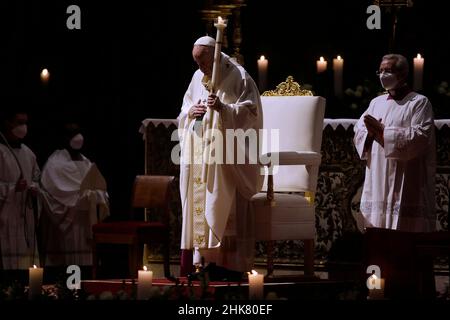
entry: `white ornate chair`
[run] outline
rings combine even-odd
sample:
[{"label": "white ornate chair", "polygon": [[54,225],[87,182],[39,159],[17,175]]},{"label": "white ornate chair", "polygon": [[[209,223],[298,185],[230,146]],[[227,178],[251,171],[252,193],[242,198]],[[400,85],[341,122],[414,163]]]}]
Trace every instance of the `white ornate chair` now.
[{"label": "white ornate chair", "polygon": [[[279,166],[266,165],[266,175],[263,190],[252,198],[252,203],[255,213],[255,229],[257,241],[269,241],[267,253],[267,275],[271,275],[273,271],[273,246],[275,240],[303,240],[305,252],[304,269],[305,276],[314,276],[314,242],[316,233],[314,196],[317,184],[319,165],[321,161],[321,145],[325,104],[325,98],[312,95],[310,91],[302,90],[292,77],[288,77],[287,81],[280,84],[275,91],[265,92],[262,97],[263,117],[263,128],[267,130],[279,129],[279,150],[267,144],[270,139],[270,130],[267,138],[263,139],[262,148],[263,155],[269,153],[273,161],[275,155],[279,156]],[[267,174],[273,171],[273,175]]]}]

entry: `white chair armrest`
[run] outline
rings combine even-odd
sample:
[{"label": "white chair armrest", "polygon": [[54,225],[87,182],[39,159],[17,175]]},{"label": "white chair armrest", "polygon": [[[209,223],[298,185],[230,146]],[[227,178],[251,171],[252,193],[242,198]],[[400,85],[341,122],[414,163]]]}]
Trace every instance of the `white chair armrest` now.
[{"label": "white chair armrest", "polygon": [[271,162],[263,165],[267,166],[280,165],[320,165],[321,161],[321,154],[316,152],[310,151],[284,151],[280,152],[275,152],[264,154],[261,158],[268,159],[273,159],[271,160],[279,159],[278,163]]}]

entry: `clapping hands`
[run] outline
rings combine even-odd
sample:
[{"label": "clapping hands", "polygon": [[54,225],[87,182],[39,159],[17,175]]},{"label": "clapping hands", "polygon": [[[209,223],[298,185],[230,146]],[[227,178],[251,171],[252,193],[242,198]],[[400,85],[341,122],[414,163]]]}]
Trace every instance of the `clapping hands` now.
[{"label": "clapping hands", "polygon": [[366,128],[367,128],[369,137],[373,139],[379,143],[380,145],[384,147],[384,124],[381,123],[382,119],[377,120],[377,119],[370,115],[365,115],[364,117],[364,121]]}]

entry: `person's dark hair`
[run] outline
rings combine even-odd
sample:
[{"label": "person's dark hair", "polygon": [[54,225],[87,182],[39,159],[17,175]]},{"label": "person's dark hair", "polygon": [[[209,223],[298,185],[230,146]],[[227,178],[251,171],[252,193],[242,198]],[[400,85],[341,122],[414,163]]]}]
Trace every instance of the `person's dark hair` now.
[{"label": "person's dark hair", "polygon": [[70,139],[81,132],[81,128],[79,124],[75,122],[67,122],[63,125],[62,130],[62,134],[66,139]]},{"label": "person's dark hair", "polygon": [[0,129],[4,129],[6,122],[12,120],[19,114],[28,114],[29,112],[26,104],[24,99],[19,98],[15,97],[0,97]]},{"label": "person's dark hair", "polygon": [[59,147],[62,148],[67,148],[68,144],[73,137],[80,133],[83,134],[83,129],[79,124],[78,122],[69,120],[69,121],[64,122],[60,127],[59,132]]}]

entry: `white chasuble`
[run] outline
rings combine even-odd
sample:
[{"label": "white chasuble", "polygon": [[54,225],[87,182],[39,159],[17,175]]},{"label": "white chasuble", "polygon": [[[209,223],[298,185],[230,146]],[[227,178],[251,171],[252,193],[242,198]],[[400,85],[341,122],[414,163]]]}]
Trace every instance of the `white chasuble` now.
[{"label": "white chasuble", "polygon": [[[180,192],[182,204],[183,218],[181,249],[200,249],[200,254],[211,261],[215,260],[227,267],[244,271],[248,270],[249,261],[233,261],[236,265],[210,258],[208,250],[218,252],[222,258],[228,254],[223,251],[225,242],[241,243],[254,244],[254,238],[251,234],[252,225],[246,222],[251,214],[247,207],[251,197],[261,189],[263,178],[258,163],[249,161],[249,147],[244,144],[233,145],[234,153],[228,152],[224,141],[227,130],[245,130],[253,129],[256,134],[255,144],[259,144],[259,131],[262,127],[262,110],[259,92],[254,82],[241,66],[230,60],[228,56],[222,53],[220,67],[220,80],[217,87],[216,94],[224,105],[220,112],[209,110],[205,115],[201,124],[188,117],[189,109],[200,100],[205,103],[209,94],[204,85],[204,75],[199,69],[195,72],[184,97],[182,109],[179,118],[179,136],[181,149],[180,170]],[[239,153],[245,154],[245,164],[236,164],[236,158]],[[242,250],[233,244],[227,248],[242,256]],[[245,202],[244,206],[238,206],[236,202]],[[242,228],[242,223],[246,224],[247,230]],[[253,159],[259,159],[254,154]]]}]

